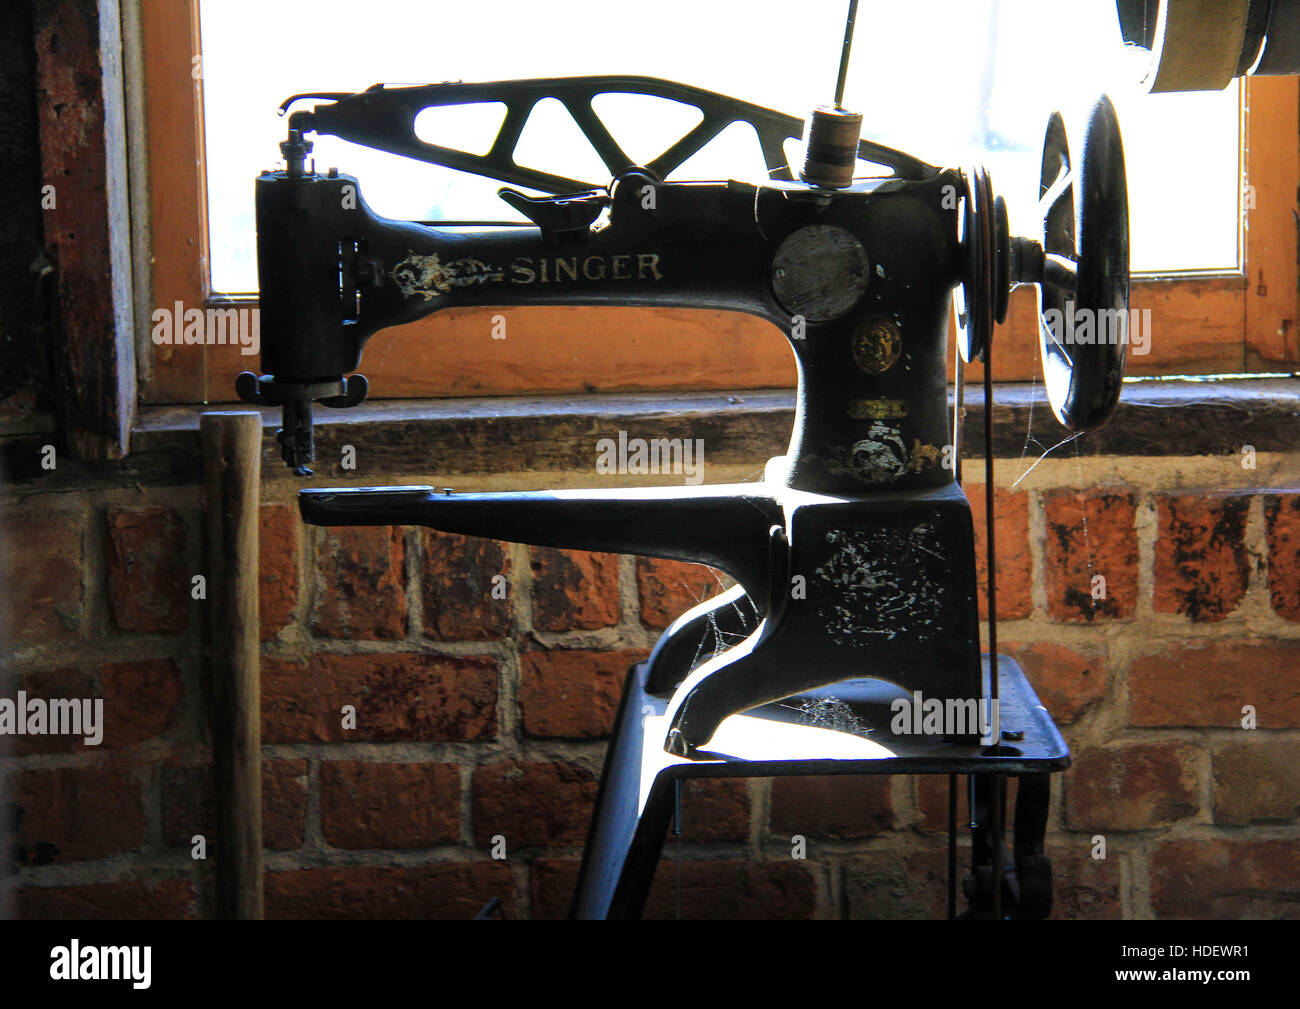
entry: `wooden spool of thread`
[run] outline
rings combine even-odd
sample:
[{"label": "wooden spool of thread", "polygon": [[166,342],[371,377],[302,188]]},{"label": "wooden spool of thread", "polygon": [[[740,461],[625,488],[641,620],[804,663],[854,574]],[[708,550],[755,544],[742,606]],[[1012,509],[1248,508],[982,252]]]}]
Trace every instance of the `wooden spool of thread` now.
[{"label": "wooden spool of thread", "polygon": [[801,178],[810,184],[826,188],[843,189],[852,185],[859,146],[862,122],[861,114],[848,111],[837,106],[823,106],[814,110],[808,128],[805,157]]}]

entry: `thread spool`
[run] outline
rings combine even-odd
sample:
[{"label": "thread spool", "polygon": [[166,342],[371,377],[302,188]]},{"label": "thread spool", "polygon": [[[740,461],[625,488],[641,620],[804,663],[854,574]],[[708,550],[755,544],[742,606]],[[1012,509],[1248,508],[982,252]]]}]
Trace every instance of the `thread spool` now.
[{"label": "thread spool", "polygon": [[824,188],[843,189],[852,185],[859,146],[863,115],[835,106],[824,106],[815,109],[809,122],[804,164],[801,174],[802,181]]}]

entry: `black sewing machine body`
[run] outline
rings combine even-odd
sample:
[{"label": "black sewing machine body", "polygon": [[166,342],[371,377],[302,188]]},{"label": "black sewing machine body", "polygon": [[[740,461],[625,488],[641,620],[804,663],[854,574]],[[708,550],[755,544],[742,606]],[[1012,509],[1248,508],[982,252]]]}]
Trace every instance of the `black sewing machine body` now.
[{"label": "black sewing machine body", "polygon": [[[609,202],[608,224],[557,235],[529,225],[467,232],[382,219],[368,208],[353,177],[277,172],[257,181],[263,332],[297,331],[294,342],[267,339],[263,365],[278,378],[342,375],[358,368],[365,339],[376,330],[447,308],[470,305],[671,305],[744,311],[767,318],[789,333],[800,373],[798,414],[788,455],[778,460],[763,491],[739,486],[724,494],[682,494],[672,506],[684,512],[669,529],[631,512],[666,505],[659,494],[640,504],[620,494],[550,499],[543,521],[554,545],[701,560],[703,551],[743,585],[768,622],[761,655],[734,672],[760,702],[785,697],[791,668],[806,667],[809,688],[851,676],[879,676],[940,697],[979,698],[972,524],[968,504],[953,479],[945,372],[949,296],[957,275],[956,174],[868,183],[830,198],[811,189],[723,183],[659,183],[635,171],[617,180],[608,199],[593,194],[570,202],[594,216]],[[483,502],[436,496],[424,501],[420,519],[443,528],[533,543],[518,505],[469,531],[452,513],[483,516]],[[340,247],[359,269],[358,297],[321,297],[323,279],[338,276]],[[303,513],[312,522],[331,523],[345,494],[307,493]],[[784,529],[786,559],[770,565],[769,530]]]},{"label": "black sewing machine body", "polygon": [[[951,444],[944,371],[950,290],[959,281],[956,196],[962,183],[956,173],[944,172],[922,181],[876,179],[833,196],[803,187],[760,187],[739,183],[665,183],[636,172],[617,179],[608,198],[585,194],[555,202],[587,211],[591,218],[570,231],[524,226],[470,232],[387,220],[371,212],[350,175],[266,173],[257,181],[259,283],[263,333],[295,332],[296,337],[267,340],[263,370],[284,382],[340,378],[358,368],[364,343],[377,329],[406,323],[446,308],[500,305],[651,305],[734,310],[768,318],[789,336],[800,370],[799,418],[791,446],[791,486],[827,492],[935,487],[952,482],[951,452],[943,470],[943,448]],[[354,283],[334,297],[340,272],[354,271]],[[596,229],[587,227],[608,202],[609,223]]]},{"label": "black sewing machine body", "polygon": [[[991,676],[980,650],[970,504],[956,482],[947,386],[949,312],[954,288],[966,291],[965,350],[981,352],[1013,282],[1052,279],[1079,293],[1096,274],[1127,285],[1127,231],[1122,259],[1073,261],[1075,201],[1063,131],[1044,157],[1046,271],[1042,246],[1009,237],[984,175],[941,170],[868,141],[830,150],[809,139],[809,158],[869,160],[891,174],[833,186],[794,181],[780,150],[803,130],[801,120],[681,85],[635,78],[572,78],[315,95],[332,103],[291,116],[285,171],[264,173],[256,186],[263,374],[240,376],[241,398],[284,407],[283,456],[300,473],[312,456],[311,403],[348,407],[365,396],[365,381],[354,374],[369,335],[449,307],[543,305],[692,306],[746,312],[772,321],[788,337],[798,365],[797,410],[788,453],[769,462],[763,482],[727,485],[468,494],[413,487],[303,490],[302,517],[321,525],[407,524],[538,545],[620,552],[706,563],[733,575],[738,586],[680,617],[628,679],[573,907],[582,917],[638,913],[673,805],[666,790],[693,774],[878,773],[981,773],[971,806],[981,816],[1000,804],[1005,773],[1023,774],[1010,888],[1002,897],[1000,826],[976,836],[972,914],[1000,913],[1000,905],[1039,917],[1050,905],[1050,874],[1041,850],[1047,807],[1046,773],[1069,765],[1068,750],[1017,667],[1004,656]],[[501,195],[534,224],[466,227],[387,220],[369,210],[354,177],[305,169],[311,130],[553,192],[537,198],[504,188]],[[701,125],[647,165],[632,165],[596,118],[590,100],[602,90],[633,90],[696,103],[705,113]],[[610,169],[613,183],[600,189],[516,166],[512,151],[531,106],[544,95],[560,97]],[[736,119],[753,124],[773,173],[768,183],[664,181],[673,168]],[[500,99],[508,109],[493,150],[480,158],[417,141],[410,122],[421,107]],[[955,707],[997,697],[999,682],[1020,723],[1001,735],[974,720],[919,741],[887,715],[901,697]],[[1099,424],[1119,392],[1113,367],[1102,384],[1070,367],[1064,388]],[[770,741],[753,750],[719,728],[756,715]],[[1115,154],[1119,134],[1104,114],[1091,151]],[[836,759],[814,757],[834,736],[848,743]],[[1093,195],[1109,176],[1087,161]],[[791,720],[813,735],[789,736]]]}]

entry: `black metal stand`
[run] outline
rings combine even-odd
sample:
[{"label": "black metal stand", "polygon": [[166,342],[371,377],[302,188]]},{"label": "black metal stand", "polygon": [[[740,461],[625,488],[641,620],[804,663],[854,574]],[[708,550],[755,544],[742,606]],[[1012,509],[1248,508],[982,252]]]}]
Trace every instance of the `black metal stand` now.
[{"label": "black metal stand", "polygon": [[[971,872],[963,883],[970,908],[961,917],[992,918],[993,850],[993,802],[1004,802],[1006,777],[1019,776],[1013,857],[1003,868],[1002,915],[1008,917],[1044,917],[1050,910],[1050,866],[1043,852],[1050,774],[1070,766],[1069,748],[1014,659],[999,656],[1001,729],[1019,739],[990,746],[963,744],[932,735],[903,736],[844,730],[809,724],[799,710],[801,701],[835,698],[860,712],[877,712],[872,722],[886,725],[895,688],[874,680],[854,680],[727,718],[708,748],[687,759],[664,751],[668,698],[646,692],[649,663],[639,663],[629,671],[615,724],[570,915],[582,919],[639,918],[656,869],[680,782],[690,778],[844,774],[967,774],[976,781]],[[984,656],[985,682],[988,688],[988,656]]]}]

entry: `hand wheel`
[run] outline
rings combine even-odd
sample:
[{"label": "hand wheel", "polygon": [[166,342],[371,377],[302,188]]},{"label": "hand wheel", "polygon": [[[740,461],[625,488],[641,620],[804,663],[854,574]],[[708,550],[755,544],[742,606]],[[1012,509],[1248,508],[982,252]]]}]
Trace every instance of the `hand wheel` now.
[{"label": "hand wheel", "polygon": [[958,216],[963,274],[956,293],[959,351],[966,362],[983,357],[995,325],[1005,320],[1009,290],[1018,283],[1033,283],[1038,287],[1040,342],[1047,395],[1056,418],[1071,431],[1086,431],[1105,422],[1119,399],[1128,339],[1129,265],[1128,204],[1122,141],[1113,104],[1103,95],[1089,114],[1079,169],[1072,165],[1063,119],[1059,112],[1050,117],[1044,142],[1038,203],[1043,224],[1041,242],[1024,238],[1009,238],[1005,206],[1001,198],[994,199],[987,171],[978,166],[963,173],[964,190]]}]

